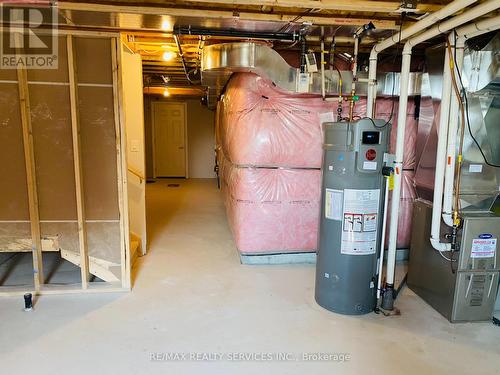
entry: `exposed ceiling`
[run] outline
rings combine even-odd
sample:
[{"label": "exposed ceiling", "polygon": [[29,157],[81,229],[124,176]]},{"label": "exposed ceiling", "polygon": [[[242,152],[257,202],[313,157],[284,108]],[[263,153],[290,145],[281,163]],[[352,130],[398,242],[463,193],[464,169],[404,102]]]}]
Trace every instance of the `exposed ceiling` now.
[{"label": "exposed ceiling", "polygon": [[[173,29],[178,26],[225,30],[233,30],[255,32],[287,33],[300,32],[309,35],[308,48],[319,51],[319,36],[323,25],[324,36],[331,38],[332,34],[343,38],[336,48],[340,52],[346,48],[351,48],[346,37],[350,37],[357,28],[372,21],[376,27],[364,41],[372,41],[382,39],[399,29],[401,16],[401,1],[381,0],[202,0],[191,1],[153,0],[137,1],[133,0],[71,1],[54,2],[58,9],[60,27],[119,31],[124,34],[123,39],[132,50],[142,55],[146,86],[166,86],[182,88],[181,93],[186,96],[190,88],[193,95],[200,95],[200,88],[198,84],[199,58],[203,44],[210,44],[233,40],[249,40],[249,38],[241,38],[214,36],[180,35],[176,44]],[[419,16],[438,10],[451,0],[423,0],[418,3],[416,11],[411,13],[405,20],[405,26],[417,21]],[[299,48],[291,42],[276,41],[271,44],[276,49],[294,50]],[[189,71],[189,80],[186,76],[185,71]],[[178,44],[183,52],[181,57]]]}]

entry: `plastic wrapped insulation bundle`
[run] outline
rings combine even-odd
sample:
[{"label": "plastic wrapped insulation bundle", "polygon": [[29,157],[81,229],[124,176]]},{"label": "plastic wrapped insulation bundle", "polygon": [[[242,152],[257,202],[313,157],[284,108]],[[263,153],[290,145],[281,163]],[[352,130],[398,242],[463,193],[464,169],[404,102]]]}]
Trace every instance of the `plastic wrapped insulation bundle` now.
[{"label": "plastic wrapped insulation bundle", "polygon": [[317,95],[290,94],[279,89],[270,82],[252,73],[238,73],[231,77],[222,100],[218,105],[218,120],[216,134],[217,151],[221,184],[225,199],[227,215],[237,248],[243,254],[268,254],[290,252],[312,252],[316,251],[318,234],[323,134],[321,124],[326,115],[333,120],[334,104],[325,102]]},{"label": "plastic wrapped insulation bundle", "polygon": [[334,113],[337,104],[323,101],[318,95],[298,94],[293,94],[280,90],[271,82],[251,73],[239,73],[232,76],[227,86],[223,99],[223,111],[220,121],[219,142],[225,157],[234,164],[241,166],[248,165],[266,167],[311,168],[321,168],[323,136],[321,126],[322,113]]},{"label": "plastic wrapped insulation bundle", "polygon": [[[315,251],[316,245],[320,192],[320,171],[308,171],[307,168],[320,168],[322,161],[322,147],[323,137],[321,126],[322,121],[331,121],[337,118],[337,101],[326,102],[316,95],[290,94],[279,89],[271,82],[251,73],[240,73],[233,75],[227,86],[223,99],[218,106],[219,118],[216,133],[218,158],[229,219],[238,249],[244,253],[261,253],[295,251]],[[398,247],[408,247],[411,228],[412,203],[415,196],[412,171],[415,161],[416,121],[413,114],[414,102],[409,107],[404,166],[404,180],[399,221]],[[388,119],[391,115],[392,131],[390,149],[394,149],[397,120],[398,103],[391,98],[377,98],[377,118]],[[354,107],[354,120],[364,117],[366,112],[366,98],[359,98]],[[292,186],[308,186],[312,193],[298,198]],[[343,118],[349,114],[349,104],[346,100],[343,104]],[[303,185],[306,181],[318,183],[315,188],[311,185]],[[317,211],[311,216],[313,208]]]},{"label": "plastic wrapped insulation bundle", "polygon": [[316,250],[318,233],[321,171],[316,169],[303,169],[238,167],[226,160],[222,159],[221,168],[221,184],[225,199],[227,215],[237,248],[242,254],[267,254],[289,252],[312,252]]}]

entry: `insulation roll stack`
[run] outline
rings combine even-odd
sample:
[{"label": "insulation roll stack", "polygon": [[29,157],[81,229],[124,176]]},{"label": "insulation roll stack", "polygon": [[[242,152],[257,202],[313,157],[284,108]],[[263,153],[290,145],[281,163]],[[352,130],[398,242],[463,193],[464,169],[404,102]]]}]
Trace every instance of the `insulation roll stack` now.
[{"label": "insulation roll stack", "polygon": [[[327,102],[317,95],[293,94],[281,90],[268,80],[251,73],[233,73],[222,99],[218,104],[218,118],[216,130],[217,156],[228,218],[238,250],[244,254],[262,254],[296,252],[315,252],[317,245],[319,214],[323,134],[321,123],[337,119],[337,101]],[[399,219],[398,247],[408,247],[410,239],[412,206],[415,195],[413,183],[417,124],[414,112],[415,106],[412,100],[409,105],[404,164],[404,181],[401,202],[402,208]],[[397,124],[398,101],[389,97],[377,99],[376,117],[383,119],[391,118],[392,130],[390,149],[394,149]],[[359,98],[354,107],[354,120],[364,117],[366,112],[366,98]],[[342,115],[347,116],[350,104],[345,100]]]},{"label": "insulation roll stack", "polygon": [[222,100],[219,104],[219,120],[217,126],[217,146],[219,167],[228,218],[238,250],[243,254],[274,254],[296,252],[316,252],[318,233],[323,135],[321,127],[321,114],[333,115],[334,105],[312,95],[296,95],[281,91],[269,81],[251,73],[240,73],[232,76]]}]

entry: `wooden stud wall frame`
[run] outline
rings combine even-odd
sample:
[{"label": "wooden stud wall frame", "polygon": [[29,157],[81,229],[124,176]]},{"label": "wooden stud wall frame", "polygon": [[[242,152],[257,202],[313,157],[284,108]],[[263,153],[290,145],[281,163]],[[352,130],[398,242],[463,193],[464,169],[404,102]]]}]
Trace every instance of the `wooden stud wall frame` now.
[{"label": "wooden stud wall frame", "polygon": [[[29,81],[28,72],[23,68],[17,69],[17,79],[0,80],[10,90],[18,89],[20,119],[22,130],[22,146],[24,153],[24,164],[26,171],[27,197],[29,209],[29,220],[21,220],[17,217],[11,219],[4,217],[0,217],[0,226],[4,224],[8,228],[18,225],[29,225],[31,236],[30,240],[33,259],[33,285],[0,286],[0,296],[14,296],[30,292],[37,295],[53,294],[107,292],[129,291],[131,287],[131,270],[127,194],[127,180],[126,140],[123,105],[120,58],[120,35],[116,33],[61,30],[60,35],[64,37],[67,66],[67,82],[50,81]],[[32,118],[32,109],[30,105],[30,87],[63,86],[69,93],[69,104],[68,123],[71,128],[71,140],[72,166],[74,177],[76,212],[71,220],[44,220],[40,218],[39,195],[37,184],[37,159],[35,153]],[[116,165],[117,215],[104,218],[89,217],[93,213],[86,210],[85,152],[83,136],[80,92],[98,87],[104,94],[112,98],[112,106],[108,112],[112,112],[114,136],[115,140],[113,148],[116,152]],[[79,82],[77,65],[78,51],[76,44],[78,38],[108,40],[110,44],[112,82]],[[59,251],[81,268],[81,282],[70,284],[45,284],[43,274],[43,254],[48,251]],[[96,229],[105,232],[115,225],[119,227],[119,238],[111,236],[107,240],[120,249],[115,263],[96,257]],[[43,235],[43,228],[57,228],[57,225],[75,228],[73,233],[76,253],[63,248],[56,238]],[[113,275],[105,270],[101,271],[97,267],[112,267],[119,270],[114,273],[119,274],[114,282],[89,282],[90,275]],[[25,232],[17,241],[25,246],[12,251],[29,251]],[[54,184],[57,184],[57,176],[54,176]],[[0,252],[9,251],[1,248]]]}]

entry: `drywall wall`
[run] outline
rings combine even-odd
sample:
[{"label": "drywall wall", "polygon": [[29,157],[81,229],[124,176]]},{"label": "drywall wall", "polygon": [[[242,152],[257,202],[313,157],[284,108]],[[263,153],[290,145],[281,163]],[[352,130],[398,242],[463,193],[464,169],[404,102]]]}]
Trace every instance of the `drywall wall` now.
[{"label": "drywall wall", "polygon": [[211,178],[215,177],[213,170],[215,161],[214,150],[214,126],[215,112],[202,105],[199,100],[188,100],[187,105],[188,133],[188,149],[189,171],[189,177],[194,178]]},{"label": "drywall wall", "polygon": [[[189,178],[215,178],[213,170],[214,166],[214,126],[215,112],[202,105],[199,99],[190,99],[184,101],[187,105],[188,150],[188,156]],[[151,103],[155,101],[166,101],[166,99],[159,97],[146,95],[144,101],[144,110],[146,146],[146,171],[148,179],[153,177],[153,158],[152,135],[151,110]]]},{"label": "drywall wall", "polygon": [[141,239],[141,249],[144,254],[147,248],[146,237],[145,183],[145,181],[140,176],[145,176],[144,135],[143,97],[142,62],[139,54],[135,54],[131,51],[122,42],[121,47],[122,80],[123,90],[122,100],[123,104],[126,136],[127,142],[127,165],[128,169],[127,178],[128,204],[129,218],[129,226],[131,234]]}]

